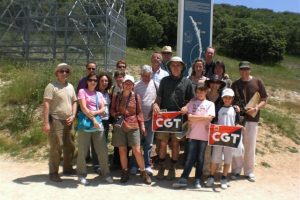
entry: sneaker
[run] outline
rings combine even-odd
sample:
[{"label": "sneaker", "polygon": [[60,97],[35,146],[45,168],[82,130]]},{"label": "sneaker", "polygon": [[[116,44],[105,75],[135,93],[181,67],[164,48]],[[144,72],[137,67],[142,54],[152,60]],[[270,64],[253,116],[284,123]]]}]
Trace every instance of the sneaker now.
[{"label": "sneaker", "polygon": [[75,169],[72,168],[68,170],[63,170],[63,174],[66,175],[76,175],[77,173]]},{"label": "sneaker", "polygon": [[176,188],[187,187],[188,183],[187,179],[183,178],[180,178],[177,182],[173,183],[172,187]]},{"label": "sneaker", "polygon": [[62,182],[62,180],[58,174],[56,173],[51,174],[49,175],[49,179],[54,182]]},{"label": "sneaker", "polygon": [[223,189],[227,189],[228,187],[227,183],[227,179],[224,177],[225,178],[222,177],[220,181],[221,185],[222,190]]},{"label": "sneaker", "polygon": [[212,187],[214,183],[214,177],[210,175],[207,180],[206,185],[206,187]]},{"label": "sneaker", "polygon": [[129,178],[128,170],[122,170],[122,173],[120,181],[121,183],[125,183],[128,182]]},{"label": "sneaker", "polygon": [[100,166],[99,165],[95,165],[93,168],[94,172],[99,175],[100,175],[101,171]]},{"label": "sneaker", "polygon": [[200,189],[201,188],[200,179],[195,179],[195,187],[196,189]]},{"label": "sneaker", "polygon": [[85,177],[78,177],[78,181],[81,182],[79,183],[86,186],[90,184],[89,183]]},{"label": "sneaker", "polygon": [[238,173],[234,173],[236,174],[231,174],[231,177],[229,177],[233,180],[236,180],[240,178],[240,174]]},{"label": "sneaker", "polygon": [[166,179],[170,181],[175,179],[175,167],[174,169],[173,167],[169,169]]},{"label": "sneaker", "polygon": [[165,169],[163,165],[161,164],[159,164],[159,166],[158,173],[156,177],[159,181],[160,180],[164,179],[164,175]]},{"label": "sneaker", "polygon": [[152,182],[150,177],[146,171],[141,171],[141,175],[140,173],[142,179],[144,180],[142,181],[146,184],[150,185],[151,183]]},{"label": "sneaker", "polygon": [[138,168],[136,167],[132,167],[130,170],[130,174],[135,175],[137,174]]},{"label": "sneaker", "polygon": [[250,173],[247,177],[246,175],[246,179],[251,182],[255,182],[256,181],[255,176],[253,173]]},{"label": "sneaker", "polygon": [[113,179],[110,175],[106,177],[105,180],[107,183],[112,184],[113,183]]},{"label": "sneaker", "polygon": [[145,169],[145,170],[149,176],[153,176],[153,170],[150,166],[146,168]]}]

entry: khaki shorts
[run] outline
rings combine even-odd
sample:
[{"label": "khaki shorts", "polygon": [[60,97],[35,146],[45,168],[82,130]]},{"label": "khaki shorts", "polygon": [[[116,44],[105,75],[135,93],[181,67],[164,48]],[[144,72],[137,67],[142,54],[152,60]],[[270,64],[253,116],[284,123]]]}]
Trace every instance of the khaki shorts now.
[{"label": "khaki shorts", "polygon": [[129,147],[136,146],[140,146],[140,133],[139,129],[135,129],[129,132],[125,133],[122,129],[123,128],[118,127],[114,127],[114,128],[112,136],[112,144],[114,147],[127,146],[131,146]]},{"label": "khaki shorts", "polygon": [[172,143],[174,141],[179,141],[179,139],[177,139],[176,135],[173,133],[161,132],[157,132],[156,134],[156,138],[159,140],[167,141],[171,138]]}]

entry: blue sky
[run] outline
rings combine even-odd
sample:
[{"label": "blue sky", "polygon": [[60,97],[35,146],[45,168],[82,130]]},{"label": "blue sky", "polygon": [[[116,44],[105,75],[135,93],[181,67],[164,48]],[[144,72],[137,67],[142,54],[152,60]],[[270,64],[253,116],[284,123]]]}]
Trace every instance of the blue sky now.
[{"label": "blue sky", "polygon": [[214,0],[214,3],[220,4],[221,3],[226,3],[232,5],[242,5],[251,8],[265,8],[270,9],[276,12],[279,12],[288,11],[296,13],[300,13],[300,0]]}]

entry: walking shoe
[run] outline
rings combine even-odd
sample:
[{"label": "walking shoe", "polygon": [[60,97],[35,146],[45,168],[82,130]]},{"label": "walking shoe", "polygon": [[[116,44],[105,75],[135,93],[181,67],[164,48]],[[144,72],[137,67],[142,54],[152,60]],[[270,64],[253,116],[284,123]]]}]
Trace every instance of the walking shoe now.
[{"label": "walking shoe", "polygon": [[221,185],[222,190],[223,189],[227,189],[228,187],[227,182],[227,178],[226,177],[222,177],[220,181]]},{"label": "walking shoe", "polygon": [[158,173],[156,177],[159,181],[160,180],[164,179],[164,175],[165,169],[163,165],[163,164],[160,163],[159,166]]},{"label": "walking shoe", "polygon": [[75,169],[72,168],[68,170],[63,170],[63,174],[66,175],[76,175],[77,173]]},{"label": "walking shoe", "polygon": [[201,187],[200,179],[195,179],[195,187],[196,189],[200,189]]},{"label": "walking shoe", "polygon": [[145,170],[149,176],[153,176],[153,171],[151,167],[149,166],[150,167],[146,167]]},{"label": "walking shoe", "polygon": [[236,180],[240,178],[240,174],[238,173],[234,173],[236,174],[231,174],[231,177],[229,177],[233,180]]},{"label": "walking shoe", "polygon": [[255,182],[256,181],[255,176],[253,173],[250,173],[247,177],[246,175],[246,179],[251,182]]},{"label": "walking shoe", "polygon": [[171,167],[168,172],[166,179],[170,181],[175,179],[175,168],[173,167]]},{"label": "walking shoe", "polygon": [[109,174],[105,179],[106,182],[110,184],[114,183],[113,182],[113,179]]},{"label": "walking shoe", "polygon": [[137,174],[138,168],[136,167],[132,167],[130,170],[130,174],[135,175]]},{"label": "walking shoe", "polygon": [[56,173],[52,173],[54,174],[49,174],[49,179],[54,182],[62,182],[62,180],[58,174]]},{"label": "walking shoe", "polygon": [[214,177],[211,175],[210,175],[207,180],[206,185],[206,187],[212,187],[214,183]]},{"label": "walking shoe", "polygon": [[146,171],[145,170],[140,172],[142,173],[140,174],[142,179],[144,180],[142,181],[146,184],[150,185],[151,183],[152,182],[150,177]]},{"label": "walking shoe", "polygon": [[79,183],[86,186],[90,184],[89,183],[85,177],[78,177],[78,179]]},{"label": "walking shoe", "polygon": [[187,179],[183,178],[180,178],[177,182],[173,183],[172,187],[176,188],[187,187],[188,183]]},{"label": "walking shoe", "polygon": [[100,166],[99,165],[95,165],[94,167],[93,165],[93,169],[96,174],[100,175],[101,171]]},{"label": "walking shoe", "polygon": [[122,173],[120,181],[121,183],[125,183],[128,182],[129,178],[128,170],[122,170]]}]

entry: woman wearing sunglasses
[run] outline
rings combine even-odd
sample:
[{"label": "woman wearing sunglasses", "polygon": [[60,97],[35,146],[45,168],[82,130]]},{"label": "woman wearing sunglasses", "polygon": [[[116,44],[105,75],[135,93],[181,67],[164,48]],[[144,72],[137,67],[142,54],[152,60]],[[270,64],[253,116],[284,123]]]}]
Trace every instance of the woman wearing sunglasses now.
[{"label": "woman wearing sunglasses", "polygon": [[116,123],[114,126],[114,131],[112,137],[112,142],[113,146],[119,148],[119,152],[122,170],[122,175],[120,181],[121,183],[125,183],[129,180],[128,165],[127,150],[128,152],[127,146],[131,147],[139,168],[140,168],[140,174],[142,178],[144,183],[151,184],[151,179],[145,170],[145,166],[143,156],[141,151],[140,142],[140,133],[145,134],[144,118],[141,109],[141,101],[140,96],[133,92],[134,86],[134,78],[130,76],[124,79],[123,86],[123,91],[117,95],[113,96],[112,103],[111,111],[111,115],[123,123]]},{"label": "woman wearing sunglasses", "polygon": [[78,99],[80,106],[81,111],[92,121],[95,129],[92,129],[95,131],[88,131],[88,132],[84,129],[78,129],[78,148],[77,167],[78,179],[80,183],[84,185],[88,185],[89,183],[86,178],[87,174],[85,158],[89,148],[91,140],[92,140],[101,168],[101,174],[104,175],[106,182],[111,183],[113,182],[109,169],[108,164],[108,152],[106,143],[106,139],[105,135],[103,131],[103,125],[101,121],[97,121],[97,116],[101,116],[105,114],[105,110],[103,97],[100,93],[96,91],[96,87],[98,82],[95,72],[91,72],[87,77],[87,88],[80,89],[78,93]]}]

